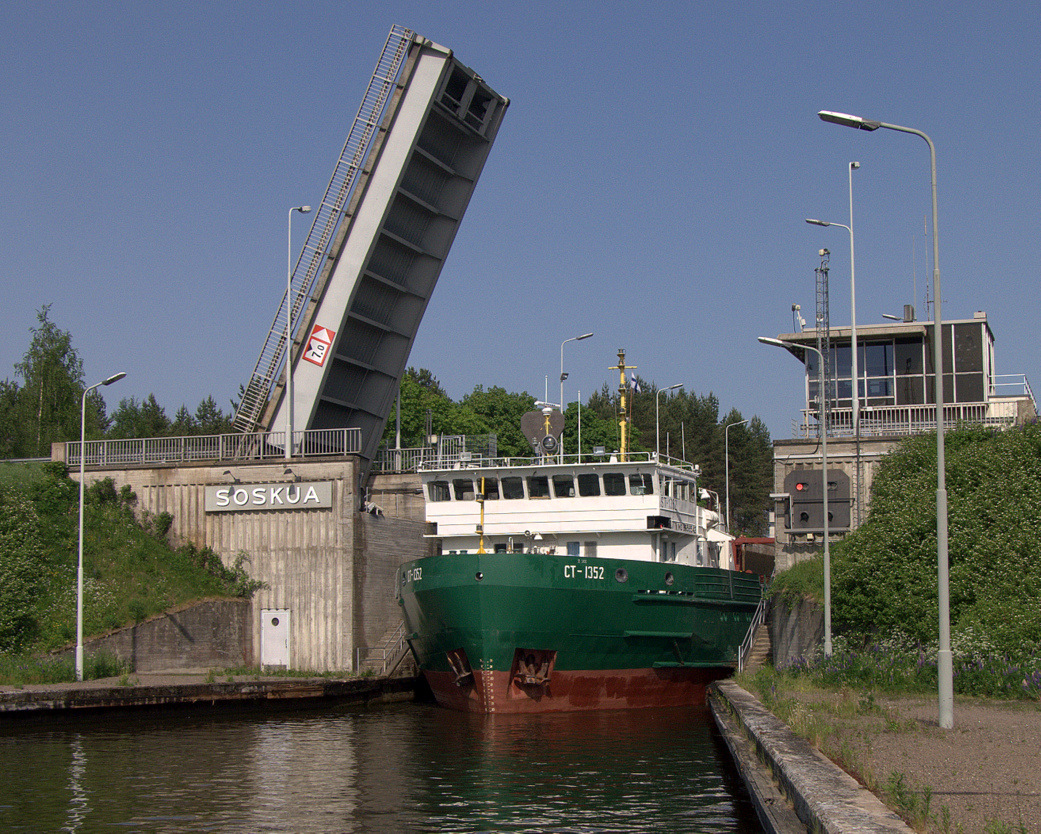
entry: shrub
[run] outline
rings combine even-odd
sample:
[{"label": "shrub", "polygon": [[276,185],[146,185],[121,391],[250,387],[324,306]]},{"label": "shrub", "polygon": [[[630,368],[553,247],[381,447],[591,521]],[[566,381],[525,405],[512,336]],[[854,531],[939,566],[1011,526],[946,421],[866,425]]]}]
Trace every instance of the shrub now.
[{"label": "shrub", "polygon": [[43,570],[43,550],[37,513],[31,502],[11,488],[0,485],[0,652],[16,652],[23,648],[36,634],[35,604]]}]

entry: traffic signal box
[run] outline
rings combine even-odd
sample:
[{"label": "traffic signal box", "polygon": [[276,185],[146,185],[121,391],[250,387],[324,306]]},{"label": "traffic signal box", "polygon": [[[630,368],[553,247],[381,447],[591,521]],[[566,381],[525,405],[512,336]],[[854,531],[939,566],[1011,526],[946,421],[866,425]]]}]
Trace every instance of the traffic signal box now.
[{"label": "traffic signal box", "polygon": [[[794,533],[824,533],[823,488],[821,469],[802,469],[790,473],[785,477],[784,490],[789,497],[790,513],[785,528]],[[851,483],[849,476],[840,470],[829,469],[827,473],[828,490],[829,532],[841,532],[850,530]]]}]

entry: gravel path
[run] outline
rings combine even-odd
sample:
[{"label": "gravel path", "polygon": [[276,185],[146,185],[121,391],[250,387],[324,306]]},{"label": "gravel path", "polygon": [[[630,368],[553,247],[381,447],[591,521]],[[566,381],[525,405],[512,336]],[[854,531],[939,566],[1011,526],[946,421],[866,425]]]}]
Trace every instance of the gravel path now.
[{"label": "gravel path", "polygon": [[[881,709],[850,716],[838,706],[843,700],[848,704],[851,696],[835,694],[830,719],[839,736],[823,743],[832,758],[854,763],[846,768],[863,781],[874,782],[880,789],[902,785],[918,794],[909,795],[909,800],[924,803],[924,790],[932,791],[929,801],[930,831],[977,832],[989,831],[1041,831],[1041,704],[957,698],[954,705],[954,727],[950,730],[939,729],[937,699],[910,697],[881,697],[873,703]],[[892,798],[882,797],[893,807]],[[1008,828],[995,827],[996,822]]]}]

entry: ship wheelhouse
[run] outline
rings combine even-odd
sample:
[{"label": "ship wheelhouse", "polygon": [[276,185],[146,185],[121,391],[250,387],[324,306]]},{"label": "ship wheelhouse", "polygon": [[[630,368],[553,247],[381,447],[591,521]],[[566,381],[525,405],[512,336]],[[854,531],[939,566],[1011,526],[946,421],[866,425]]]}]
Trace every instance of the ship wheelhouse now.
[{"label": "ship wheelhouse", "polygon": [[550,458],[496,465],[495,461],[460,464],[453,468],[423,471],[422,477],[426,503],[426,519],[442,553],[542,553],[591,558],[619,558],[715,567],[731,567],[729,536],[720,529],[720,513],[698,505],[697,468],[659,462],[650,454],[623,461],[608,459],[577,463],[560,463]]}]

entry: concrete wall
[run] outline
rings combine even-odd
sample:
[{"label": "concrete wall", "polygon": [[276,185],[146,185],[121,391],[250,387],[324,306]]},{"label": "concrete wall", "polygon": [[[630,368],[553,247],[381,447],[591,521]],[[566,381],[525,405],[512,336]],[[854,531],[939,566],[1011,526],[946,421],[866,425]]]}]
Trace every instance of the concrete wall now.
[{"label": "concrete wall", "polygon": [[816,601],[806,598],[799,599],[790,605],[784,600],[774,597],[771,601],[767,616],[767,620],[771,641],[771,653],[774,666],[778,669],[784,669],[798,661],[812,656],[823,642],[824,631],[823,610]]},{"label": "concrete wall", "polygon": [[[137,495],[137,513],[169,513],[173,519],[168,538],[176,546],[187,543],[213,549],[229,567],[240,556],[249,576],[269,586],[255,593],[250,612],[249,632],[253,662],[262,662],[260,617],[262,609],[288,609],[290,613],[289,655],[291,668],[318,671],[352,670],[357,647],[375,646],[384,632],[401,619],[394,597],[394,573],[399,563],[426,554],[418,476],[375,477],[369,496],[380,509],[378,515],[358,511],[361,501],[356,489],[359,465],[355,458],[322,461],[275,460],[260,463],[183,466],[143,465],[126,469],[87,470],[87,484],[111,476],[118,488],[128,484]],[[256,484],[291,484],[298,483],[331,483],[332,507],[317,509],[278,509],[207,512],[205,498],[207,486],[246,487]]]},{"label": "concrete wall", "polygon": [[[251,629],[250,602],[242,599],[218,599],[189,604],[145,620],[139,623],[84,642],[85,656],[103,653],[128,663],[132,671],[145,672],[192,668],[229,668],[253,664]],[[71,648],[59,654],[74,655],[75,649]]]}]

